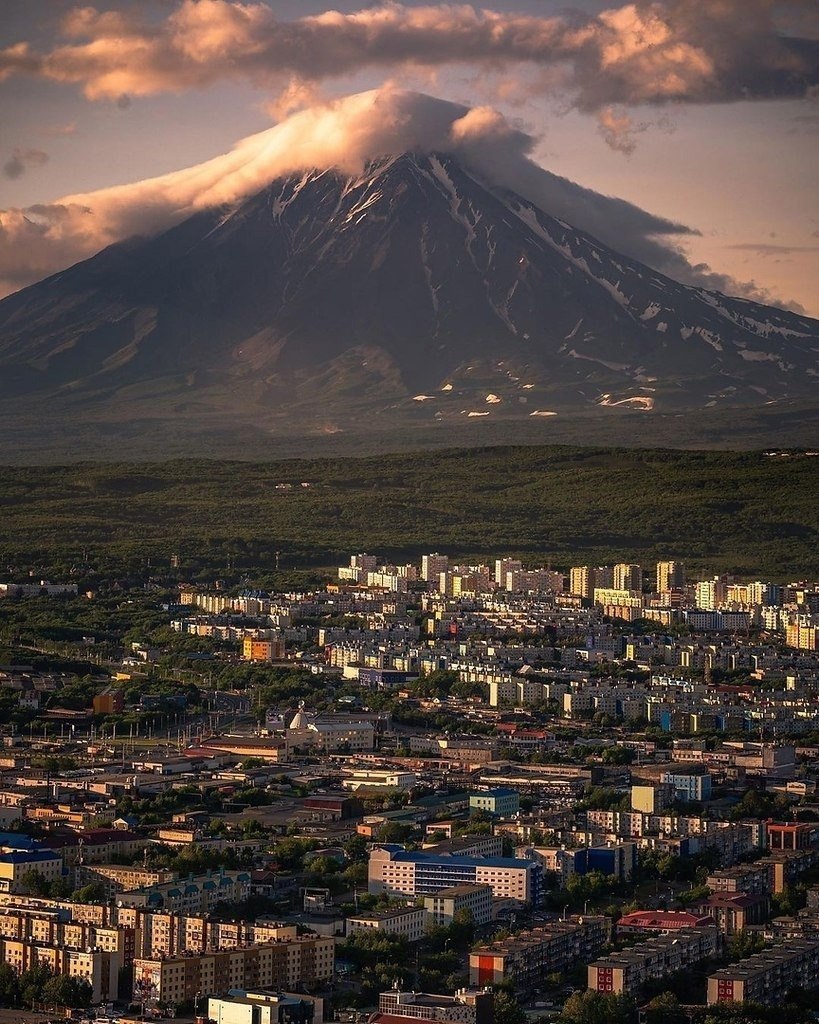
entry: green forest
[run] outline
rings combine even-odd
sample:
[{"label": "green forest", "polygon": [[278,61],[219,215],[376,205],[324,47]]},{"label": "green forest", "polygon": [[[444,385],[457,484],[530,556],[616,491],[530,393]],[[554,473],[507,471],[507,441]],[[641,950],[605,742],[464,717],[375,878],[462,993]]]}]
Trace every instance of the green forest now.
[{"label": "green forest", "polygon": [[320,570],[346,561],[351,552],[366,550],[389,560],[417,559],[423,552],[439,550],[459,559],[518,554],[526,563],[556,566],[628,560],[648,565],[661,558],[681,558],[692,571],[711,573],[726,571],[783,581],[819,575],[819,458],[797,453],[767,457],[763,453],[529,446],[455,449],[359,458],[316,458],[261,462],[191,460],[133,464],[89,463],[68,466],[6,467],[0,470],[0,565],[57,567],[81,562],[139,568],[149,563],[167,568],[174,553],[188,569],[272,569],[278,556],[282,571]]}]

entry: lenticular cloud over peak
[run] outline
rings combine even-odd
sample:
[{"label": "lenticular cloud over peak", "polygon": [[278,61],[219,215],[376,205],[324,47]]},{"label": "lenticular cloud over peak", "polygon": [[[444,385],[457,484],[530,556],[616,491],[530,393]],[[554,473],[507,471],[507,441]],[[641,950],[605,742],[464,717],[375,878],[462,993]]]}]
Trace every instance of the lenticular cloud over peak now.
[{"label": "lenticular cloud over peak", "polygon": [[273,179],[310,169],[332,169],[351,175],[360,173],[370,159],[411,151],[440,152],[454,156],[469,171],[495,187],[512,189],[552,214],[598,237],[601,241],[681,281],[759,297],[751,289],[691,265],[666,237],[693,233],[691,229],[653,215],[629,203],[600,195],[544,170],[530,159],[535,140],[488,107],[473,108],[387,85],[382,88],[311,107],[258,134],[242,139],[227,153],[200,164],[154,178],[62,198],[29,208],[0,211],[0,294],[11,292],[81,260],[107,245],[133,235],[159,232],[203,209],[234,203],[264,188]]}]

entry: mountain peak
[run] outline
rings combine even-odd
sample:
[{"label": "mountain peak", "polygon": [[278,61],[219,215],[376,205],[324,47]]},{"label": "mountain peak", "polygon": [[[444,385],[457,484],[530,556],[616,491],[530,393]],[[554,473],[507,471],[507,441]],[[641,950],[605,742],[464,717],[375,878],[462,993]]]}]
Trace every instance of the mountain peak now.
[{"label": "mountain peak", "polygon": [[685,410],[791,402],[812,397],[816,382],[819,322],[680,284],[620,254],[511,191],[492,188],[447,151],[418,148],[370,159],[358,175],[317,168],[283,176],[237,206],[206,210],[156,237],[108,250],[0,303],[0,378],[6,393],[46,400],[56,416],[106,419],[124,414],[248,420],[274,431],[337,429],[375,417],[382,424],[533,417],[586,409]]}]

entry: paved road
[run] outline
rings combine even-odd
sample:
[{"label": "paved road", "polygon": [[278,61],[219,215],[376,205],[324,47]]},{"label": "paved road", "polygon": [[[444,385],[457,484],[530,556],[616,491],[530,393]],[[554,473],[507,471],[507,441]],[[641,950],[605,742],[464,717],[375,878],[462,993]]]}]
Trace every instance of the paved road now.
[{"label": "paved road", "polygon": [[8,1009],[0,1008],[0,1024],[35,1024],[40,1024],[55,1017],[54,1014],[45,1014],[38,1012],[33,1012],[21,1009]]}]

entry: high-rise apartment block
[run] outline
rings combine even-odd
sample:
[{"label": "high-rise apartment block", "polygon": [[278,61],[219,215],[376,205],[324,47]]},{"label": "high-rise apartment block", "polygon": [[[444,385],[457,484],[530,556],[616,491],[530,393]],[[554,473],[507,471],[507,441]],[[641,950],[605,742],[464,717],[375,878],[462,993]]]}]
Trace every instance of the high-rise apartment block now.
[{"label": "high-rise apartment block", "polygon": [[658,562],[656,566],[656,589],[658,593],[664,593],[676,589],[683,588],[685,581],[684,566],[682,562],[671,560]]},{"label": "high-rise apartment block", "polygon": [[449,565],[449,560],[448,556],[437,553],[433,553],[422,556],[420,578],[425,581],[430,582],[434,582],[437,586],[441,574],[447,572]]},{"label": "high-rise apartment block", "polygon": [[[642,591],[643,574],[642,568],[639,564],[619,563],[613,567],[613,589],[624,591]],[[602,586],[598,582],[597,586]]]}]

